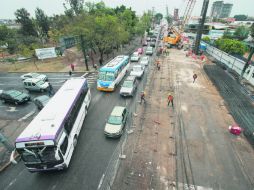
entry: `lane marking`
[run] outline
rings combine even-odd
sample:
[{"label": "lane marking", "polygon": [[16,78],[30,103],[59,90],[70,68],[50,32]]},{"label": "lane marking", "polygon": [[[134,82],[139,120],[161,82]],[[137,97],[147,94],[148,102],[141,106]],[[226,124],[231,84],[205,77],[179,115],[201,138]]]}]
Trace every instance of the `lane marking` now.
[{"label": "lane marking", "polygon": [[36,112],[34,111],[32,111],[30,112],[21,118],[17,120],[20,121],[21,121],[26,119],[31,116]]},{"label": "lane marking", "polygon": [[100,180],[97,190],[99,190],[100,189],[104,179],[105,175],[106,174],[103,174]]},{"label": "lane marking", "polygon": [[15,109],[17,108],[15,107],[7,107],[10,109],[5,111],[10,112],[14,112],[19,111]]}]

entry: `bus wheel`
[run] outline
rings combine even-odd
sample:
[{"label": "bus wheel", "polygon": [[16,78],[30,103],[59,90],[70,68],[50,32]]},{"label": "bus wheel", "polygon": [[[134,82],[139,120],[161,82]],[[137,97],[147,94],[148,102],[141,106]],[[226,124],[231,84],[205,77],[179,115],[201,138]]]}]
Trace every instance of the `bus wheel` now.
[{"label": "bus wheel", "polygon": [[76,147],[77,143],[77,136],[76,134],[73,140],[73,146]]}]

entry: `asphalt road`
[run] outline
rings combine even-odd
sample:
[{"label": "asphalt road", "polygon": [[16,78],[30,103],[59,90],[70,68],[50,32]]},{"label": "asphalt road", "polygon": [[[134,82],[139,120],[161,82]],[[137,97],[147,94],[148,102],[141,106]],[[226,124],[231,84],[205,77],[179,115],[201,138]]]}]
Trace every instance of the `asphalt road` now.
[{"label": "asphalt road", "polygon": [[[78,144],[71,161],[69,168],[65,171],[38,173],[29,173],[21,161],[18,165],[9,167],[6,171],[0,173],[0,189],[17,189],[22,190],[33,189],[35,188],[39,190],[52,189],[97,189],[100,181],[107,167],[109,161],[120,139],[111,139],[105,138],[103,131],[105,122],[114,106],[117,105],[126,105],[131,113],[135,107],[136,99],[134,98],[125,99],[119,96],[120,84],[114,93],[105,93],[96,90],[95,84],[91,87],[92,99],[86,118],[78,140]],[[17,88],[15,89],[20,89],[19,85],[15,85],[17,78],[14,73],[6,75],[2,74],[0,76],[0,84],[7,82]],[[60,75],[57,78],[53,73],[52,77],[49,73],[49,81],[53,84],[54,89],[58,89],[61,85],[60,81],[66,77],[65,75]],[[26,114],[30,110],[32,105],[29,104],[23,108],[22,114]],[[137,96],[143,87],[144,80],[139,81]],[[3,89],[11,88],[11,85]],[[147,74],[147,68],[145,74],[144,78]]]},{"label": "asphalt road", "polygon": [[[31,101],[27,102],[27,103],[16,106],[17,105],[6,103],[2,103],[0,100],[0,119],[11,120],[28,120],[35,116],[38,112],[37,108],[33,102]],[[24,88],[21,80],[20,76],[25,73],[0,73],[0,90],[9,90],[13,89],[21,91],[28,93],[31,97],[31,100],[38,96],[45,94],[47,95],[47,92],[42,93],[40,92],[29,92]],[[66,79],[70,78],[68,74],[69,73],[42,73],[45,74],[49,77],[49,81],[52,85],[55,92],[59,89]],[[82,75],[82,73],[76,73],[72,75],[77,77]]]}]

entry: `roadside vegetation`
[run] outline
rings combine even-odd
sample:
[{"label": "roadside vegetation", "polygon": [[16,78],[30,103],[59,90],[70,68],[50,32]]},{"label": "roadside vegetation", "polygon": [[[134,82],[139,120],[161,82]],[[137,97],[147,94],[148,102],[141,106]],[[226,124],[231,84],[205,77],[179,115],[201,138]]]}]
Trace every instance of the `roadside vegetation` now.
[{"label": "roadside vegetation", "polygon": [[[35,18],[31,17],[29,12],[24,7],[15,11],[16,22],[20,24],[20,29],[12,29],[5,26],[0,26],[0,50],[3,59],[7,56],[12,58],[10,62],[15,62],[15,59],[20,56],[32,58],[36,62],[35,49],[47,47],[60,47],[59,39],[65,37],[75,40],[75,44],[83,54],[86,65],[86,69],[88,70],[88,56],[92,53],[99,53],[101,61],[103,61],[105,55],[118,50],[135,38],[141,38],[145,31],[150,29],[152,21],[152,11],[144,12],[142,16],[138,17],[135,12],[130,8],[123,6],[112,8],[107,7],[104,2],[94,3],[88,2],[84,3],[84,0],[67,0],[63,5],[65,9],[64,14],[59,15],[55,15],[51,17],[47,16],[43,10],[38,7],[35,11]],[[161,19],[163,15],[159,14],[156,18],[156,20]],[[3,60],[7,63],[10,59],[10,58]]]}]

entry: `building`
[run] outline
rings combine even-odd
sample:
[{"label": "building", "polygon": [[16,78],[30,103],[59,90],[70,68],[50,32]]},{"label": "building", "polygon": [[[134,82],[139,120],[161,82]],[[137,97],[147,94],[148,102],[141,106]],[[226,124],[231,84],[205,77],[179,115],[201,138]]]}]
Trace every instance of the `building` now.
[{"label": "building", "polygon": [[210,16],[212,18],[225,18],[229,17],[233,6],[233,4],[227,3],[223,3],[223,1],[215,1],[212,5]]},{"label": "building", "polygon": [[233,4],[228,3],[224,3],[226,4],[223,4],[219,18],[225,18],[229,17],[233,6]]},{"label": "building", "polygon": [[179,19],[179,9],[174,9],[174,21],[178,21]]}]

